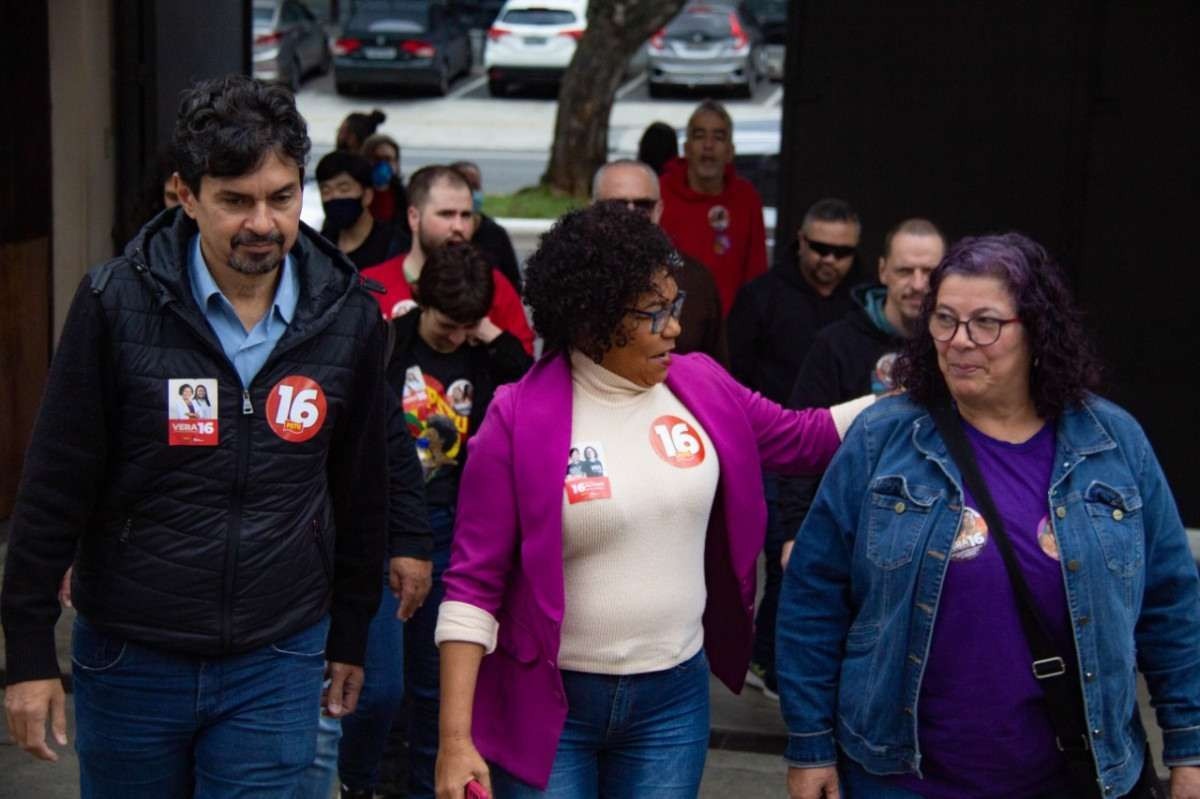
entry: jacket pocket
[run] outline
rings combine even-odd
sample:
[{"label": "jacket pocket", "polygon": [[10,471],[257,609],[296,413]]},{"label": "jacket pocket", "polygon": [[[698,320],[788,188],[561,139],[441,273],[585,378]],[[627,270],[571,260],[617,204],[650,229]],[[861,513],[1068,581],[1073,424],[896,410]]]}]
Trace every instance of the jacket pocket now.
[{"label": "jacket pocket", "polygon": [[332,584],[333,580],[333,571],[329,553],[328,553],[319,521],[314,518],[311,524],[311,533],[313,538],[327,583]]},{"label": "jacket pocket", "polygon": [[912,559],[914,551],[931,516],[930,512],[941,493],[937,490],[907,481],[903,475],[886,475],[875,478],[869,485],[868,531],[867,554],[872,563],[886,571],[907,565]]},{"label": "jacket pocket", "polygon": [[72,638],[72,666],[83,671],[96,673],[109,670],[117,666],[124,656],[128,645],[125,640],[104,632],[88,622],[81,616],[77,616],[73,625]]},{"label": "jacket pocket", "polygon": [[1135,487],[1114,487],[1100,481],[1093,481],[1085,491],[1083,500],[1091,526],[1097,537],[1106,565],[1113,573],[1123,577],[1133,576],[1142,566],[1144,543],[1141,496]]}]

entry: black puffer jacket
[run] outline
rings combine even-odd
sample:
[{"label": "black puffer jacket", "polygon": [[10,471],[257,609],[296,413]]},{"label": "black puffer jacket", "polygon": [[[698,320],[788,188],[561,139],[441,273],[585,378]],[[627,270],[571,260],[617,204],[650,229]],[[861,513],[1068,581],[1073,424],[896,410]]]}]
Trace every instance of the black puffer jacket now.
[{"label": "black puffer jacket", "polygon": [[[73,604],[94,624],[117,636],[167,650],[210,657],[255,650],[332,614],[327,658],[361,664],[369,621],[378,603],[385,550],[387,479],[383,357],[385,335],[377,305],[346,258],[304,225],[291,253],[299,276],[300,297],[288,328],[246,391],[192,296],[185,263],[196,225],[182,213],[167,211],[152,220],[119,258],[88,273],[75,296],[55,358],[25,466],[13,520],[2,604],[10,682],[55,675],[52,629],[58,614],[56,586],[76,553]],[[217,382],[217,446],[168,445],[168,379],[214,378]],[[281,380],[305,377],[320,386],[317,417],[288,415]],[[277,433],[279,418],[295,423],[293,432]]]}]

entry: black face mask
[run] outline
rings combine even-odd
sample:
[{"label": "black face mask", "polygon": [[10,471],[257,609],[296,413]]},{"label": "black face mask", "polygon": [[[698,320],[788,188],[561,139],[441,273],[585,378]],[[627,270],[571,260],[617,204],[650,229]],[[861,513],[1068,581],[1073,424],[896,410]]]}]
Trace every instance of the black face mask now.
[{"label": "black face mask", "polygon": [[323,229],[332,233],[339,232],[355,224],[363,212],[362,198],[339,198],[331,200],[322,203],[325,215],[325,220]]}]

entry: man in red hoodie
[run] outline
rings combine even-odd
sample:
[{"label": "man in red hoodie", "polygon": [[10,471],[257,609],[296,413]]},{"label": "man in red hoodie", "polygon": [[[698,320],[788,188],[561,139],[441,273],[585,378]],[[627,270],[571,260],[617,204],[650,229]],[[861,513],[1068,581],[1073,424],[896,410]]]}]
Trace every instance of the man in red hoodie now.
[{"label": "man in red hoodie", "polygon": [[706,99],[695,110],[689,119],[683,157],[668,162],[660,179],[663,210],[661,225],[678,249],[704,264],[713,274],[721,299],[723,311],[727,316],[740,286],[767,270],[766,239],[761,198],[751,183],[737,175],[733,168],[732,118],[722,104]]},{"label": "man in red hoodie", "polygon": [[[386,320],[402,315],[416,307],[412,289],[419,278],[428,253],[450,241],[471,241],[475,223],[470,185],[461,173],[448,166],[432,165],[416,171],[411,177],[408,188],[408,220],[413,236],[411,250],[362,271],[363,276],[381,285],[385,292],[374,294]],[[517,337],[527,352],[532,354],[534,338],[520,298],[513,286],[498,270],[493,269],[494,299],[487,318],[499,328]]]}]

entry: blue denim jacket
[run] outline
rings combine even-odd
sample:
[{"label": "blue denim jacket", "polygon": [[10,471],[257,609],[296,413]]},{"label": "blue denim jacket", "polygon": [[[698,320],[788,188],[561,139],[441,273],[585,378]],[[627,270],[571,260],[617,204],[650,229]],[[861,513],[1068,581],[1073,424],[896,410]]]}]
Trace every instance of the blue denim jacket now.
[{"label": "blue denim jacket", "polygon": [[[928,412],[904,396],[882,400],[859,417],[830,466],[796,541],[781,591],[777,630],[777,667],[782,707],[790,735],[785,757],[795,766],[834,764],[837,746],[872,773],[920,773],[921,755],[917,734],[918,699],[950,550],[962,513],[961,478]],[[1142,766],[1145,736],[1137,713],[1135,669],[1146,677],[1163,733],[1166,765],[1200,764],[1200,580],[1173,497],[1151,447],[1136,420],[1114,404],[1094,396],[1058,419],[1055,463],[1047,498],[1060,555],[1093,750],[1105,795],[1119,796],[1132,789]]]}]

